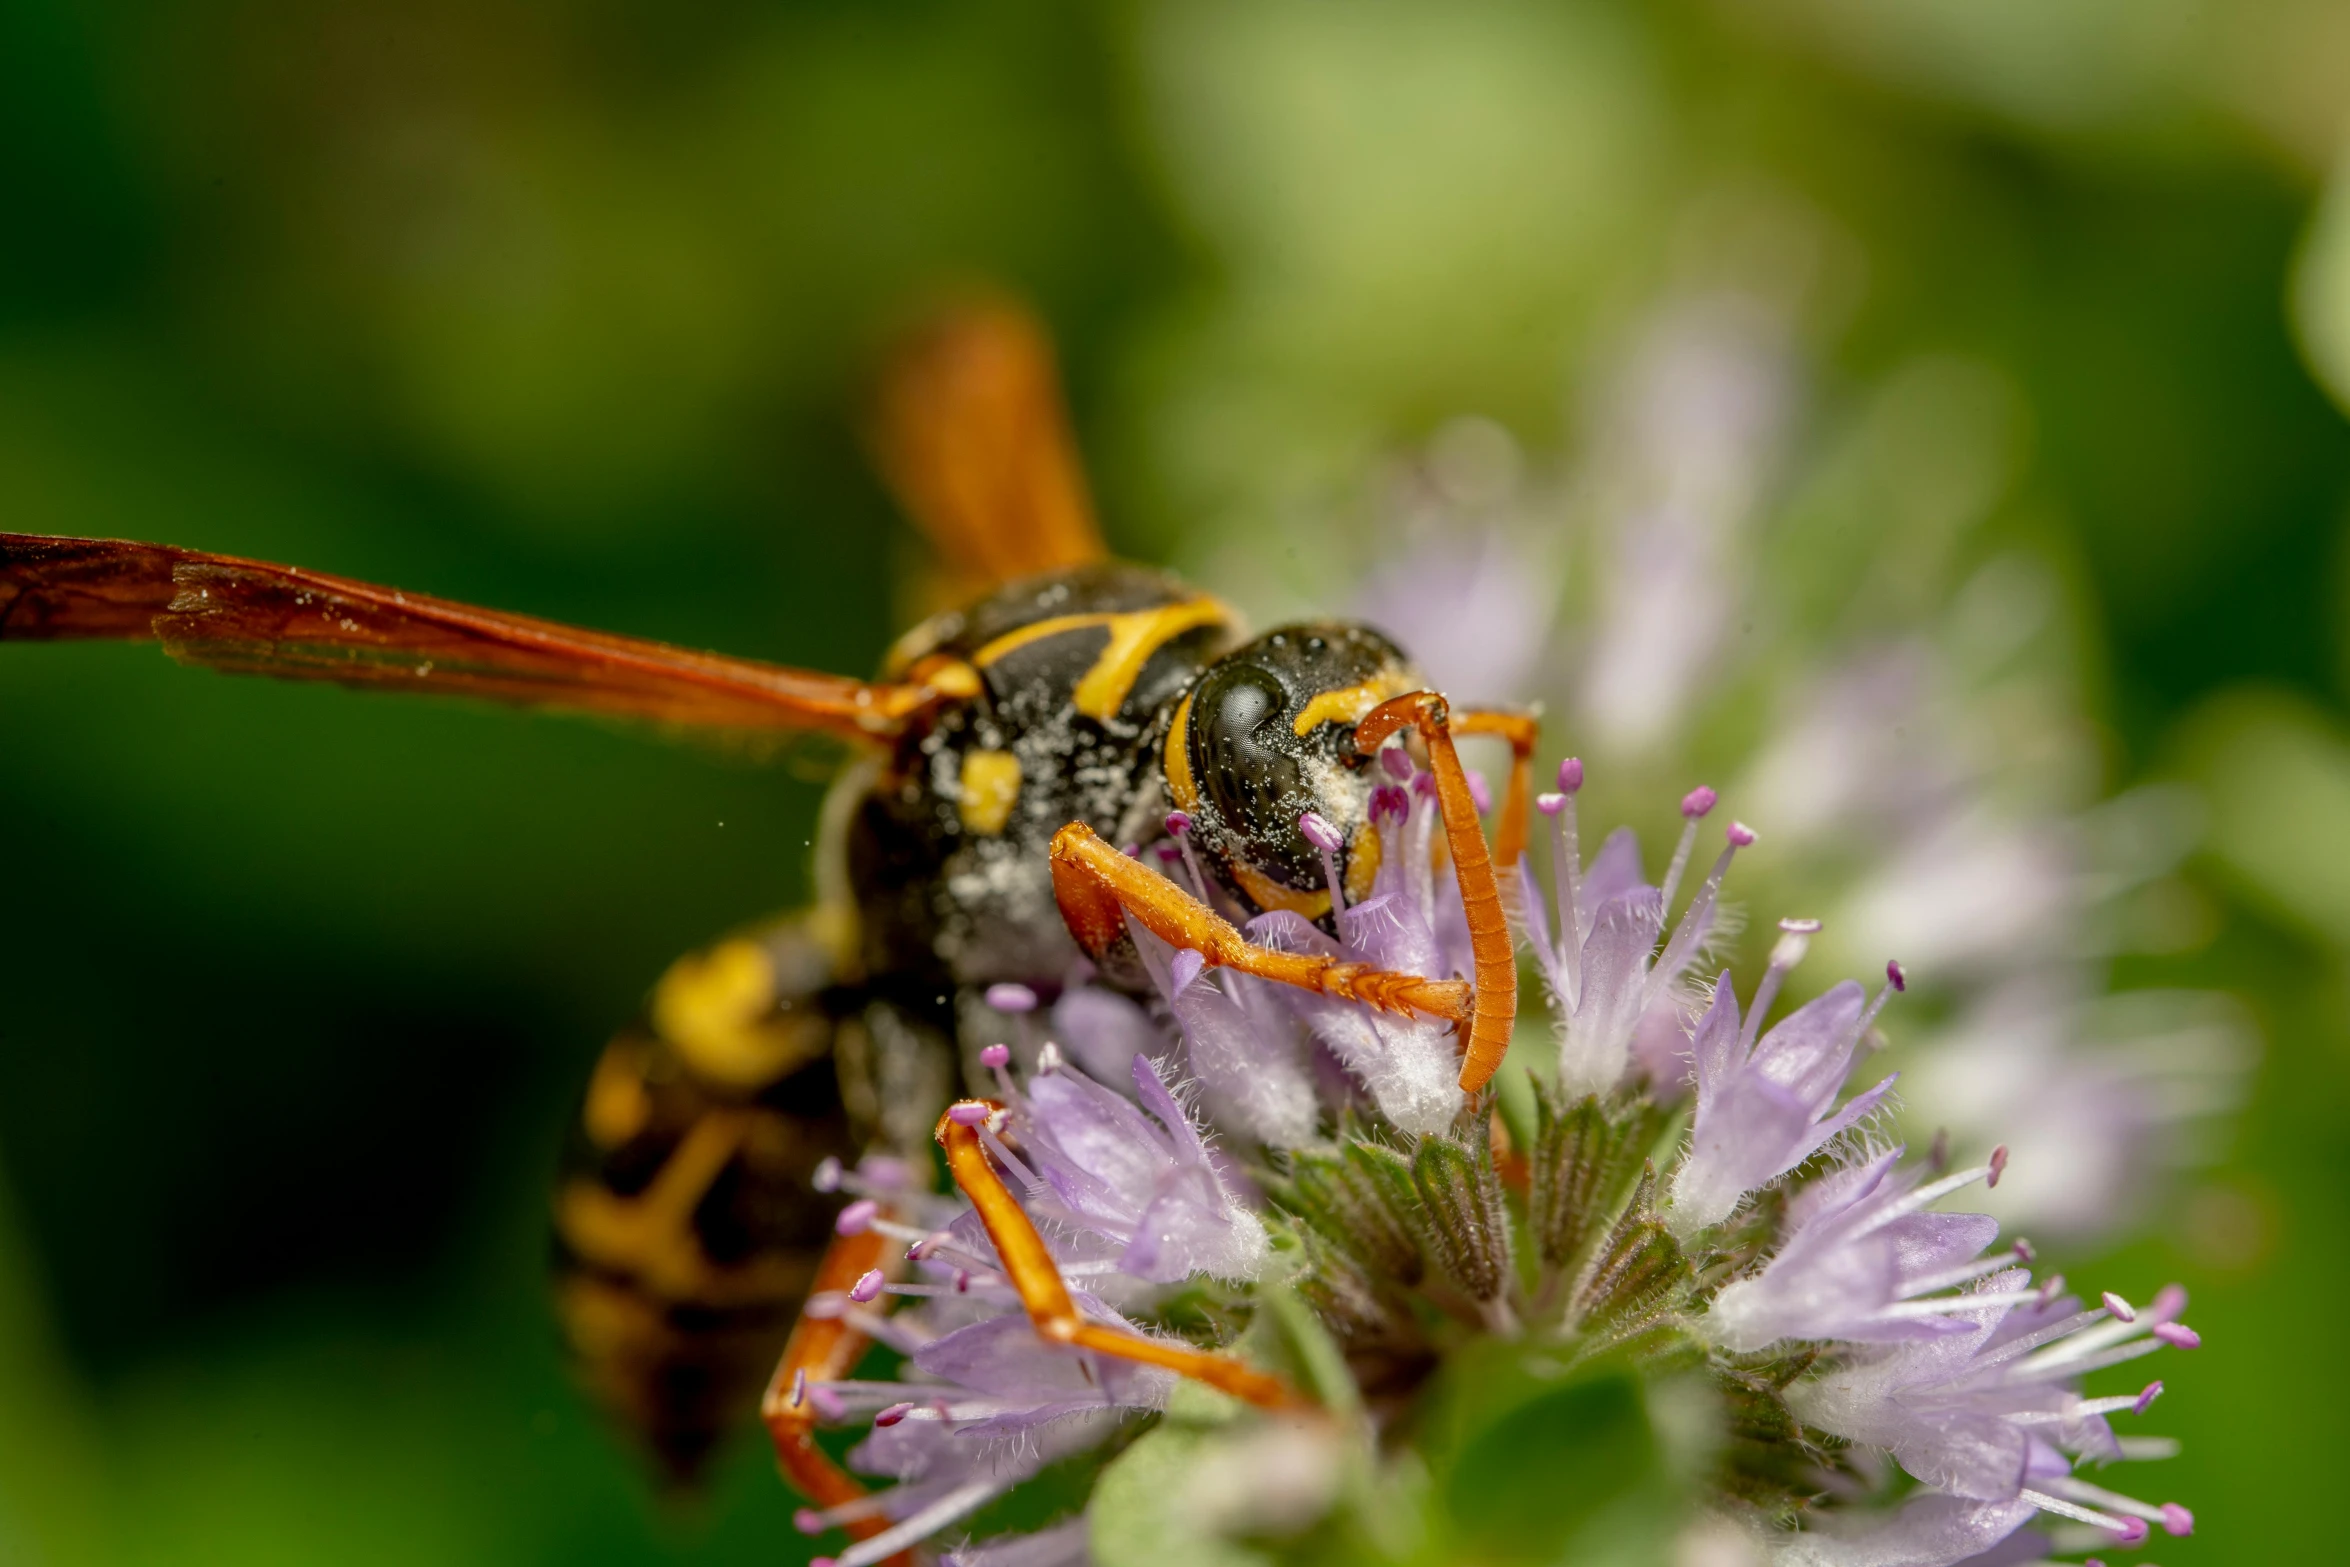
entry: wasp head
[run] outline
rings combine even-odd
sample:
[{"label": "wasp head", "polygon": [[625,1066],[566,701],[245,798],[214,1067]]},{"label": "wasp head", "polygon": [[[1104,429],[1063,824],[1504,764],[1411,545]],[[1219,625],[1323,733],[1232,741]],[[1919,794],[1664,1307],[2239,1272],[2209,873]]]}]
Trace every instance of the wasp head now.
[{"label": "wasp head", "polygon": [[[1382,851],[1370,808],[1373,788],[1384,779],[1374,758],[1356,751],[1356,726],[1376,705],[1424,684],[1406,656],[1378,631],[1346,623],[1315,623],[1279,628],[1224,656],[1206,669],[1171,718],[1163,759],[1170,798],[1187,817],[1209,873],[1250,910],[1287,909],[1328,925],[1333,912],[1324,853],[1329,842],[1349,901],[1367,897]],[[1321,819],[1318,844],[1301,824],[1309,812]]]}]

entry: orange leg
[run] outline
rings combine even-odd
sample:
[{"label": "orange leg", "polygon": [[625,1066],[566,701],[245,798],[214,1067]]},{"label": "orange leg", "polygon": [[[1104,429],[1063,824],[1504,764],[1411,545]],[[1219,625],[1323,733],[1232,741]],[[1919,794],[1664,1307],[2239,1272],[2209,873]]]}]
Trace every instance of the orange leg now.
[{"label": "orange leg", "polygon": [[1370,711],[1358,724],[1355,743],[1364,754],[1374,752],[1393,734],[1408,725],[1415,728],[1425,744],[1436,786],[1438,804],[1470,932],[1474,965],[1474,987],[1460,1085],[1465,1092],[1479,1091],[1496,1072],[1510,1042],[1516,1011],[1516,969],[1513,946],[1494,869],[1451,732],[1449,708],[1442,696],[1424,691],[1395,698]]},{"label": "orange leg", "polygon": [[1258,1370],[1233,1357],[1151,1339],[1109,1325],[1087,1321],[1080,1315],[1037,1229],[990,1162],[976,1126],[957,1119],[958,1112],[983,1118],[1000,1112],[1000,1107],[983,1100],[965,1100],[953,1107],[937,1123],[936,1138],[944,1150],[952,1178],[974,1206],[1038,1334],[1046,1340],[1166,1369],[1208,1384],[1250,1404],[1269,1409],[1306,1408],[1310,1401],[1283,1379]]},{"label": "orange leg", "polygon": [[[785,1476],[802,1495],[822,1509],[837,1508],[867,1496],[867,1489],[845,1472],[813,1441],[818,1415],[802,1381],[838,1380],[853,1370],[869,1341],[844,1320],[801,1316],[762,1398],[761,1411]],[[880,1234],[870,1231],[832,1239],[820,1263],[810,1293],[847,1291],[868,1271],[882,1265],[888,1243]],[[844,1526],[855,1538],[869,1538],[888,1527],[888,1519],[876,1516],[851,1521]],[[892,1562],[910,1565],[911,1556],[899,1556]]]},{"label": "orange leg", "polygon": [[1460,981],[1439,981],[1322,956],[1278,952],[1249,943],[1231,924],[1174,883],[1115,850],[1083,823],[1071,823],[1057,833],[1050,850],[1056,898],[1071,932],[1086,950],[1097,954],[1108,950],[1123,934],[1128,915],[1170,945],[1200,953],[1208,964],[1395,1012],[1419,1011],[1455,1022],[1469,1013],[1469,987]]},{"label": "orange leg", "polygon": [[1539,720],[1530,712],[1489,709],[1462,709],[1453,715],[1450,726],[1454,736],[1487,735],[1505,739],[1512,751],[1512,768],[1493,848],[1493,860],[1506,871],[1523,856],[1529,836],[1532,789],[1532,761],[1539,737]]}]

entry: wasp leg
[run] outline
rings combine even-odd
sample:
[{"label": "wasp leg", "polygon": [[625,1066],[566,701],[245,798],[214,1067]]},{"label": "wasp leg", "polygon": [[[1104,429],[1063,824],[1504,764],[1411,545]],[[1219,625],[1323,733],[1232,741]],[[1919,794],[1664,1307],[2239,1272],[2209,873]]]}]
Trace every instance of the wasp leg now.
[{"label": "wasp leg", "polygon": [[1524,853],[1529,835],[1532,788],[1532,760],[1539,738],[1539,721],[1532,712],[1495,709],[1461,709],[1452,715],[1450,727],[1454,736],[1492,736],[1506,740],[1512,751],[1511,772],[1493,846],[1493,860],[1505,869],[1514,865]]},{"label": "wasp leg", "polygon": [[965,1100],[950,1109],[937,1124],[936,1137],[944,1151],[952,1178],[974,1207],[1038,1335],[1049,1341],[1162,1368],[1207,1384],[1245,1402],[1268,1409],[1307,1408],[1310,1402],[1284,1379],[1253,1368],[1234,1357],[1149,1338],[1082,1317],[1037,1229],[992,1165],[980,1139],[978,1125],[1002,1108],[984,1100]]},{"label": "wasp leg", "polygon": [[[810,1317],[802,1311],[761,1400],[761,1418],[768,1428],[782,1471],[791,1484],[814,1505],[831,1511],[866,1498],[867,1490],[845,1472],[814,1441],[819,1412],[806,1384],[843,1378],[853,1371],[869,1340],[843,1319]],[[855,1235],[834,1237],[819,1264],[810,1293],[846,1293],[867,1271],[881,1266],[887,1241],[870,1230]],[[888,1527],[888,1519],[878,1515],[847,1520],[843,1526],[857,1539],[872,1537]],[[911,1561],[910,1555],[891,1559],[901,1567]]]},{"label": "wasp leg", "polygon": [[1108,951],[1124,933],[1128,915],[1170,945],[1200,953],[1209,964],[1395,1012],[1419,1011],[1454,1022],[1469,1014],[1469,987],[1460,981],[1439,981],[1318,955],[1285,953],[1251,943],[1231,924],[1174,883],[1115,850],[1081,821],[1060,829],[1050,848],[1055,893],[1065,922],[1082,947],[1096,955]]},{"label": "wasp leg", "polygon": [[1475,1093],[1491,1079],[1505,1055],[1514,1028],[1517,978],[1513,943],[1491,857],[1454,743],[1448,705],[1439,694],[1423,691],[1392,698],[1367,714],[1356,727],[1356,746],[1366,754],[1377,751],[1392,734],[1407,726],[1415,728],[1425,744],[1436,786],[1438,804],[1470,934],[1474,972],[1473,999],[1459,1084],[1465,1092]]}]

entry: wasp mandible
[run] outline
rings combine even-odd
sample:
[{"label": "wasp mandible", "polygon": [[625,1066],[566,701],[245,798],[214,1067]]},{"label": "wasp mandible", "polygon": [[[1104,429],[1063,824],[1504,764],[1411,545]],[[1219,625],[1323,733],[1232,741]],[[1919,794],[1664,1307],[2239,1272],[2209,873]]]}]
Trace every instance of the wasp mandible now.
[{"label": "wasp mandible", "polygon": [[[978,1074],[970,1021],[991,987],[1018,985],[1050,998],[1083,963],[1111,986],[1143,990],[1128,922],[1215,965],[1460,1027],[1463,1088],[1480,1088],[1500,1063],[1515,1013],[1515,966],[1494,864],[1514,866],[1525,842],[1535,725],[1527,714],[1450,709],[1388,637],[1358,623],[1300,623],[1249,639],[1225,605],[1162,572],[1106,557],[1041,329],[1016,306],[984,300],[946,311],[904,345],[882,378],[872,441],[885,479],[970,595],[900,638],[875,682],[795,670],[505,614],[308,571],[155,544],[0,534],[0,640],[156,640],[177,661],[222,670],[583,712],[695,731],[826,734],[853,752],[824,805],[813,904],[677,960],[593,1068],[553,1202],[559,1313],[590,1387],[680,1479],[692,1478],[767,1377],[764,1412],[787,1476],[817,1504],[836,1507],[858,1488],[816,1448],[791,1391],[797,1378],[846,1375],[865,1345],[842,1321],[799,1318],[810,1291],[843,1288],[879,1261],[878,1234],[838,1237],[815,1176],[825,1160],[885,1149],[928,1163],[934,1129],[1047,1337],[1163,1364],[1268,1403],[1286,1392],[1226,1357],[1121,1335],[1057,1310],[1050,1264],[1022,1271],[1020,1254],[1041,1244],[995,1179],[956,1094]],[[1379,749],[1408,745],[1433,774],[1447,847],[1473,933],[1474,973],[1441,980],[1252,945],[1232,918],[1285,909],[1331,927],[1334,892],[1368,888],[1383,851],[1369,805]],[[1490,852],[1452,738],[1469,732],[1507,739],[1515,760]],[[1132,857],[1173,831],[1198,853],[1213,907]]]}]

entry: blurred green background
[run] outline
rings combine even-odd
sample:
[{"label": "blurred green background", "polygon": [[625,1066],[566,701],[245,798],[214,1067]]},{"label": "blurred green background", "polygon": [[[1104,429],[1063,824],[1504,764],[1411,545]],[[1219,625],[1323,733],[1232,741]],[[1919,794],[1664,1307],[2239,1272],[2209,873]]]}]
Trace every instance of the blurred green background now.
[{"label": "blurred green background", "polygon": [[[1664,4],[1243,0],[1119,4],[177,3],[10,1],[0,29],[0,528],[149,538],[299,563],[593,625],[829,668],[864,670],[891,636],[912,542],[859,461],[852,414],[871,349],[921,288],[980,273],[1025,289],[1055,327],[1113,540],[1269,601],[1359,574],[1314,528],[1367,465],[1466,412],[1497,419],[1538,455],[1574,442],[1572,386],[1731,200],[1803,212],[1835,283],[1810,334],[1823,404],[1926,355],[1991,367],[2019,409],[2018,470],[2005,511],[2067,583],[2103,787],[2175,778],[2203,791],[2208,827],[2187,875],[2217,916],[2183,950],[2122,961],[2118,981],[2234,990],[2266,1035],[2266,1059],[2222,1164],[2170,1198],[2159,1237],[2086,1263],[2134,1293],[2184,1277],[2211,1348],[2171,1368],[2162,1425],[2189,1443],[2157,1484],[2203,1521],[2161,1561],[2320,1559],[2331,1436],[2349,1389],[2329,1307],[2350,1291],[2350,620],[2350,343],[2350,174],[2326,197],[2350,97],[2350,10],[2334,0],[1749,0]],[[544,1177],[585,1064],[671,954],[800,894],[817,781],[591,726],[182,673],[145,649],[27,645],[0,657],[0,1561],[53,1563],[792,1561],[789,1498],[748,1443],[701,1508],[667,1514],[565,1382],[542,1297]]]}]

